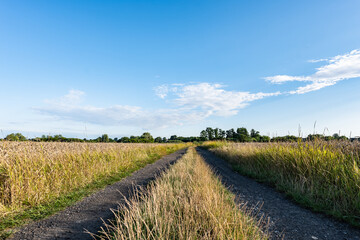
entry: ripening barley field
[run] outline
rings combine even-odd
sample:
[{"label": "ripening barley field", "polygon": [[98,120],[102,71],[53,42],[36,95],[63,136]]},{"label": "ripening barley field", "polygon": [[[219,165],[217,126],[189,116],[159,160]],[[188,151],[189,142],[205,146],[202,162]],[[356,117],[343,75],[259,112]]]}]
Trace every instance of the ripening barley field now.
[{"label": "ripening barley field", "polygon": [[340,141],[332,141],[328,142],[317,140],[312,142],[298,143],[235,143],[213,142],[206,143],[205,146],[217,155],[225,159],[232,164],[235,169],[241,173],[273,185],[278,189],[284,192],[300,203],[317,211],[321,211],[347,221],[358,226],[360,225],[360,142]]},{"label": "ripening barley field", "polygon": [[31,208],[49,204],[60,197],[73,192],[81,190],[90,184],[98,183],[100,187],[108,182],[113,182],[146,165],[153,162],[160,157],[185,147],[185,144],[131,144],[109,143],[47,143],[25,142],[10,142],[4,141],[0,143],[0,223],[5,224],[0,226],[0,231],[8,227],[13,225],[17,215]]}]

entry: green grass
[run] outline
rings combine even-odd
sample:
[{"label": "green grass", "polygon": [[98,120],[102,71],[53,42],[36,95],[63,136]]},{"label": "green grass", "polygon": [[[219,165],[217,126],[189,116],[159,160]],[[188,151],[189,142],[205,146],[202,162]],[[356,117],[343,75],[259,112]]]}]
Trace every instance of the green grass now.
[{"label": "green grass", "polygon": [[213,143],[209,145],[211,151],[230,162],[236,171],[256,179],[270,184],[286,194],[302,205],[317,211],[325,213],[339,219],[345,220],[355,226],[360,226],[360,144],[346,141],[342,142],[337,141],[331,142],[315,141],[304,143],[266,143],[260,144],[252,143],[248,144],[230,143],[220,146]]},{"label": "green grass", "polygon": [[[164,156],[154,152],[145,159],[133,160],[134,164],[125,171],[121,171],[113,174],[110,176],[103,176],[88,184],[69,193],[63,194],[55,199],[45,204],[39,204],[33,207],[30,207],[17,213],[12,213],[1,219],[0,226],[0,239],[5,239],[11,235],[17,227],[21,226],[32,221],[43,219],[74,204],[75,203],[85,197],[108,185],[112,184],[128,176],[147,165],[154,162]],[[166,148],[166,155],[177,151],[177,148]]]}]

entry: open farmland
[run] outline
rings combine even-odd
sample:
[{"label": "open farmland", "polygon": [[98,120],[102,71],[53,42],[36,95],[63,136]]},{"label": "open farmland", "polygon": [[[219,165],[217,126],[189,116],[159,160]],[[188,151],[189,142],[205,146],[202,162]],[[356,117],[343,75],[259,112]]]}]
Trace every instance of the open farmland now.
[{"label": "open farmland", "polygon": [[[303,208],[272,188],[240,175],[234,169],[240,173],[271,184],[303,205],[358,225],[359,188],[358,184],[359,144],[348,141],[326,142],[317,140],[308,142],[276,143],[238,143],[222,141],[204,143],[196,148],[184,149],[169,155],[167,154],[192,145],[187,144],[60,143],[2,142],[2,198],[1,239],[10,235],[15,239],[91,239],[96,233],[100,239],[313,239],[359,239],[360,232],[349,225]],[[28,222],[24,227],[14,228]]]},{"label": "open farmland", "polygon": [[291,197],[298,202],[317,211],[321,211],[333,216],[347,221],[359,227],[360,223],[360,145],[358,142],[342,141],[332,141],[328,142],[315,140],[315,141],[303,143],[235,143],[213,142],[204,145],[217,155],[225,159],[233,165],[234,169],[243,174],[271,184]]},{"label": "open farmland", "polygon": [[24,142],[11,142],[3,141],[0,146],[0,230],[21,224],[28,219],[38,219],[50,214],[68,205],[99,188],[113,182],[117,181],[149,163],[153,162],[163,156],[186,146],[185,144],[125,144],[113,143],[46,143]]}]

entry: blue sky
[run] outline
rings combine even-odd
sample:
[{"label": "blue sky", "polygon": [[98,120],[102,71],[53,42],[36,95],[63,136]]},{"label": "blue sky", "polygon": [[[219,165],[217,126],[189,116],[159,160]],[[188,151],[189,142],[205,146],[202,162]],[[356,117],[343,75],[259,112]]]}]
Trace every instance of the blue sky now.
[{"label": "blue sky", "polygon": [[303,136],[313,132],[316,121],[316,133],[328,133],[340,132],[348,136],[360,135],[360,58],[359,1],[354,0],[282,1],[218,1],[212,0],[182,1],[30,1],[7,0],[0,3],[0,128],[5,136],[9,132],[19,131],[30,137],[46,134],[60,134],[78,137],[94,137],[107,132],[111,137],[137,135],[149,130],[154,136],[195,135],[208,126],[226,129],[240,127],[254,128],[270,136],[290,134],[298,134],[299,125]]}]

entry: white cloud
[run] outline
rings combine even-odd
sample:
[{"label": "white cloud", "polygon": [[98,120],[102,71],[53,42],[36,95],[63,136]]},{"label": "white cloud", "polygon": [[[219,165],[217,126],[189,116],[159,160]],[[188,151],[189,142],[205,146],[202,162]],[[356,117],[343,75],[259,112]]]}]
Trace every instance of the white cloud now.
[{"label": "white cloud", "polygon": [[173,100],[176,104],[184,108],[191,109],[197,109],[207,113],[208,115],[225,116],[229,116],[236,115],[239,109],[246,107],[250,102],[261,99],[265,97],[271,96],[275,96],[280,94],[279,92],[273,93],[261,93],[263,92],[255,93],[243,92],[229,91],[223,90],[224,86],[219,84],[199,83],[200,84],[186,85],[176,88],[176,91],[171,92],[176,96]]},{"label": "white cloud", "polygon": [[308,60],[308,62],[313,63],[322,62],[330,60],[328,59],[311,59],[313,60]]},{"label": "white cloud", "polygon": [[195,123],[214,115],[217,116],[229,116],[236,115],[239,109],[243,108],[253,101],[261,99],[266,97],[279,95],[281,93],[256,93],[229,91],[223,90],[224,86],[217,84],[203,83],[186,85],[181,84],[167,85],[163,85],[154,89],[156,95],[163,99],[167,96],[170,100],[171,108],[161,109],[144,109],[138,106],[118,105],[107,107],[98,107],[85,105],[81,104],[84,92],[72,90],[66,95],[57,100],[45,100],[46,106],[35,108],[38,112],[48,115],[53,116],[61,120],[70,120],[80,122],[85,122],[102,125],[116,126],[117,125],[136,126],[147,129],[152,129],[161,128],[188,123]]},{"label": "white cloud", "polygon": [[98,107],[83,105],[56,103],[55,101],[44,107],[40,107],[34,109],[46,115],[54,116],[56,119],[65,120],[69,120],[81,122],[86,122],[94,124],[112,126],[120,125],[131,126],[138,126],[146,129],[167,127],[167,126],[176,124],[177,125],[181,124],[180,119],[186,119],[187,116],[181,117],[178,111],[174,110],[154,110],[156,111],[144,110],[143,108],[136,106],[120,105],[116,105],[108,107]]},{"label": "white cloud", "polygon": [[309,82],[306,86],[300,87],[298,89],[288,92],[291,94],[302,94],[313,91],[321,89],[328,86],[334,85],[338,82],[343,80],[360,77],[360,50],[358,49],[343,55],[339,55],[328,59],[312,60],[312,62],[324,61],[328,61],[328,64],[316,69],[316,71],[314,74],[307,76],[300,76],[278,75],[264,78],[268,81],[274,84],[279,84],[292,81]]},{"label": "white cloud", "polygon": [[155,94],[159,97],[163,99],[166,97],[169,91],[169,90],[167,85],[162,85],[158,86],[154,88]]},{"label": "white cloud", "polygon": [[85,95],[86,94],[82,91],[72,89],[72,90],[69,91],[69,93],[57,100],[47,100],[44,102],[50,103],[48,104],[65,105],[78,104],[82,102],[83,98]]}]

